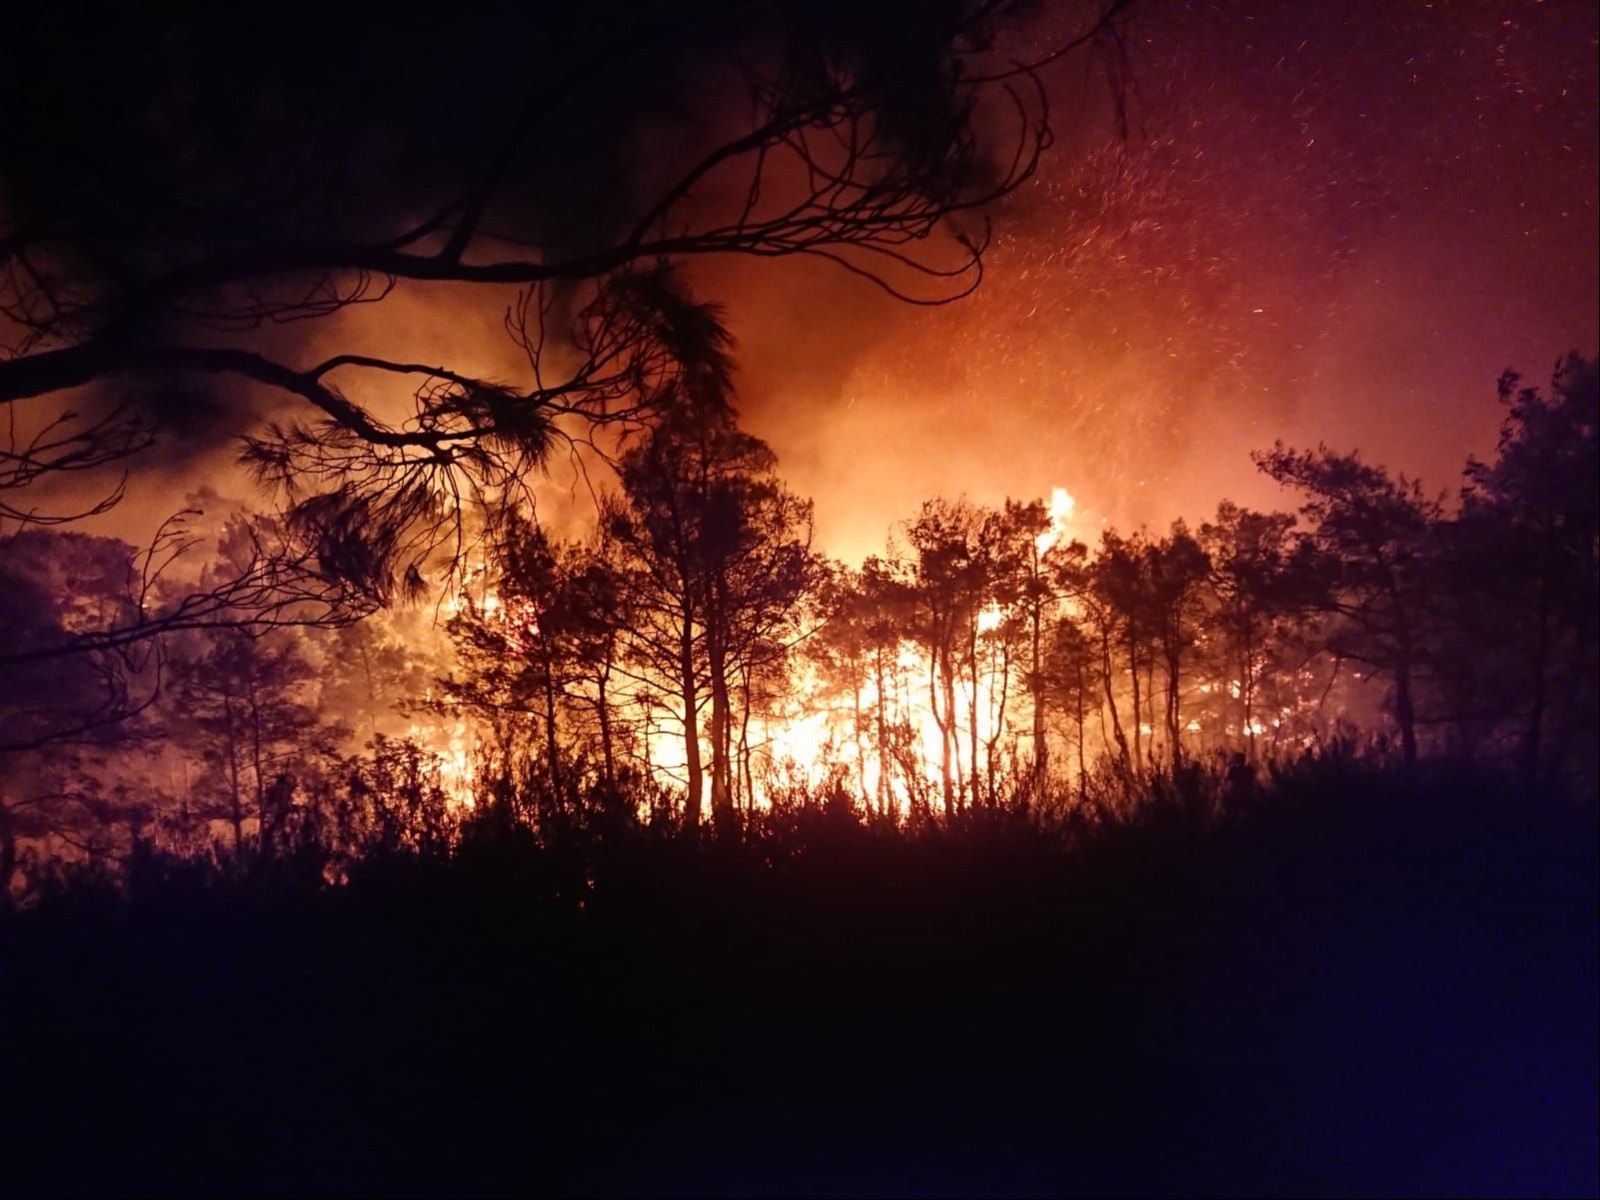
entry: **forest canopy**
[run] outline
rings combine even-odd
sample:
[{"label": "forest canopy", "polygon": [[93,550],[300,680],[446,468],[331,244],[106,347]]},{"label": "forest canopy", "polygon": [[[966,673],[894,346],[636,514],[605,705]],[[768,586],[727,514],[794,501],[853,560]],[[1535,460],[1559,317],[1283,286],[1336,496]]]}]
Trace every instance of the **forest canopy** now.
[{"label": "forest canopy", "polygon": [[[708,814],[729,838],[776,806],[838,796],[865,821],[912,830],[991,810],[1091,820],[1128,814],[1152,787],[1236,789],[1294,759],[1342,744],[1412,771],[1425,756],[1502,765],[1536,784],[1592,789],[1596,770],[1596,369],[1574,354],[1541,390],[1508,373],[1499,384],[1505,412],[1497,457],[1468,463],[1455,498],[1438,497],[1354,453],[1275,447],[1254,456],[1295,510],[1257,513],[1226,501],[1199,523],[1080,537],[1070,493],[995,507],[933,497],[891,531],[884,553],[855,566],[830,560],[813,546],[810,503],[785,487],[773,452],[742,429],[725,390],[679,410],[626,450],[589,535],[562,541],[529,515],[494,518],[465,577],[441,602],[394,608],[350,626],[195,627],[85,654],[74,636],[117,610],[141,558],[130,546],[71,532],[31,529],[7,541],[7,689],[4,865],[13,888],[60,856],[115,865],[141,844],[266,859],[306,844],[345,860],[382,846],[449,847],[465,822],[496,813],[556,840],[631,825],[696,830]],[[266,518],[240,511],[223,528],[217,575],[238,571]]]}]

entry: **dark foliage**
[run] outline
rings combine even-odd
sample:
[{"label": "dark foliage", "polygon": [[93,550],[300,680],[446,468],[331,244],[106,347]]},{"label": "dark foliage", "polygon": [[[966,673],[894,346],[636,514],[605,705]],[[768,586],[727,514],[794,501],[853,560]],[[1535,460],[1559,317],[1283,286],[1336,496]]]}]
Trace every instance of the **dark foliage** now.
[{"label": "dark foliage", "polygon": [[1397,772],[1336,752],[1282,767],[1265,787],[1194,772],[1160,779],[1137,821],[1053,826],[1000,810],[910,835],[861,818],[845,798],[781,804],[740,842],[649,833],[541,845],[511,823],[480,819],[451,852],[374,854],[331,889],[314,859],[288,856],[248,873],[142,856],[122,892],[80,879],[0,923],[0,1116],[7,1191],[53,1194],[1427,1194],[1592,1194],[1596,1183],[1596,834],[1594,809],[1485,773]]}]

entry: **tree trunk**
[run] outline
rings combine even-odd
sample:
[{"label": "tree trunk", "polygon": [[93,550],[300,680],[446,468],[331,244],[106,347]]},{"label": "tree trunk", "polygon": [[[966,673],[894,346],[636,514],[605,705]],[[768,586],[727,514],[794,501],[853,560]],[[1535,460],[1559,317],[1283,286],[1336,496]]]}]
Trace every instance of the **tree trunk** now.
[{"label": "tree trunk", "polygon": [[1126,640],[1132,690],[1133,720],[1133,753],[1135,769],[1142,772],[1143,768],[1143,749],[1142,736],[1143,722],[1136,637],[1130,620]]},{"label": "tree trunk", "polygon": [[1181,629],[1169,629],[1166,650],[1167,686],[1167,697],[1166,712],[1171,764],[1174,769],[1178,766],[1182,758],[1180,699],[1181,642]]},{"label": "tree trunk", "polygon": [[732,804],[731,768],[731,704],[727,675],[727,622],[724,615],[723,590],[720,580],[714,576],[711,582],[711,599],[706,616],[706,643],[711,701],[710,737],[712,758],[711,787],[712,816],[720,834],[732,833],[735,820]]},{"label": "tree trunk", "polygon": [[996,803],[996,780],[997,774],[996,751],[1006,728],[1006,720],[1011,662],[1011,648],[1008,641],[1001,652],[998,699],[993,710],[993,724],[991,736],[985,739],[985,760],[987,779],[987,801],[993,807]]},{"label": "tree trunk", "polygon": [[741,674],[741,700],[742,704],[739,746],[739,768],[744,800],[744,806],[747,814],[753,811],[754,793],[749,736],[749,728],[751,716],[751,694],[748,667]]},{"label": "tree trunk", "polygon": [[236,721],[231,691],[224,691],[224,712],[226,724],[226,746],[228,758],[228,773],[230,789],[230,814],[236,855],[242,852],[243,828],[243,812],[239,772]]},{"label": "tree trunk", "polygon": [[863,740],[863,724],[861,698],[862,683],[858,660],[852,663],[852,707],[854,744],[857,751],[857,763],[858,781],[863,803],[867,803],[867,782],[865,776],[865,748]]},{"label": "tree trunk", "polygon": [[1112,727],[1120,758],[1125,771],[1131,769],[1129,754],[1129,745],[1121,721],[1114,694],[1113,677],[1114,672],[1109,629],[1102,626],[1101,634],[1102,648],[1101,676],[1106,704],[1112,720]]},{"label": "tree trunk", "polygon": [[880,811],[890,811],[890,792],[891,788],[889,755],[887,740],[887,724],[885,708],[887,701],[883,648],[877,646],[874,650],[875,673],[877,688],[876,719],[877,744],[879,760],[878,803]]},{"label": "tree trunk", "polygon": [[692,624],[685,618],[680,639],[680,693],[684,708],[683,723],[686,762],[685,767],[687,788],[685,824],[692,831],[699,828],[703,805],[703,784],[698,723],[698,694],[694,662]]},{"label": "tree trunk", "polygon": [[970,768],[972,804],[981,805],[983,794],[980,778],[980,765],[979,752],[980,744],[979,721],[979,668],[977,646],[977,626],[974,620],[969,637],[968,656],[971,691],[969,697],[969,732]]},{"label": "tree trunk", "polygon": [[726,662],[718,646],[710,655],[711,714],[710,733],[712,761],[711,780],[712,817],[720,832],[730,832],[733,819],[731,776],[731,707],[726,675]]},{"label": "tree trunk", "polygon": [[250,716],[252,767],[255,785],[258,826],[259,856],[263,861],[271,857],[273,831],[266,803],[266,785],[264,779],[263,734],[260,710],[254,681],[247,677],[247,694]]},{"label": "tree trunk", "polygon": [[554,816],[562,808],[562,786],[558,737],[558,708],[554,672],[550,658],[547,653],[542,660],[542,679],[545,705],[544,713],[546,761],[550,793],[549,804],[549,815]]},{"label": "tree trunk", "polygon": [[370,740],[376,733],[375,699],[376,700],[374,679],[370,657],[367,634],[358,627],[356,631],[366,686],[366,697],[365,714],[368,726],[368,736]]},{"label": "tree trunk", "polygon": [[1085,717],[1085,684],[1082,654],[1077,656],[1076,669],[1076,723],[1079,796],[1080,802],[1084,796],[1086,784]]},{"label": "tree trunk", "polygon": [[9,899],[18,857],[18,850],[14,819],[3,798],[0,796],[0,905],[4,905]]},{"label": "tree trunk", "polygon": [[1396,664],[1395,715],[1400,729],[1404,767],[1409,771],[1414,767],[1417,759],[1417,748],[1414,707],[1411,689],[1411,664],[1409,650],[1402,652]]},{"label": "tree trunk", "polygon": [[1247,618],[1242,636],[1243,653],[1241,667],[1240,686],[1247,751],[1247,760],[1253,765],[1257,759],[1257,745],[1254,727],[1253,706],[1254,690],[1253,640]]},{"label": "tree trunk", "polygon": [[1036,599],[1032,609],[1031,650],[1031,672],[1030,677],[1032,704],[1032,721],[1034,758],[1033,769],[1036,793],[1048,773],[1048,753],[1042,655],[1042,607]]},{"label": "tree trunk", "polygon": [[1155,694],[1154,671],[1157,654],[1153,644],[1144,662],[1145,672],[1144,701],[1146,708],[1146,719],[1144,723],[1150,727],[1144,765],[1153,767],[1155,760]]},{"label": "tree trunk", "polygon": [[608,691],[610,665],[609,658],[597,681],[597,697],[596,712],[601,738],[604,775],[604,783],[608,791],[614,791],[616,787],[615,758]]},{"label": "tree trunk", "polygon": [[[956,807],[955,778],[952,754],[955,732],[953,728],[954,696],[948,653],[941,647],[930,660],[930,702],[935,722],[941,733],[941,777],[945,815],[947,820],[954,817]],[[944,712],[940,713],[939,696],[942,690],[944,701]]]}]

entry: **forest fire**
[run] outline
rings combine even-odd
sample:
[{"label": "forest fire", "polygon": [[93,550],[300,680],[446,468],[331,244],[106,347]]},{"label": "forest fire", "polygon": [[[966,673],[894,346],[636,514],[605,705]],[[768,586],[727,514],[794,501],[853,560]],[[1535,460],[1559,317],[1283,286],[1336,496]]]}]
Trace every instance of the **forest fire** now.
[{"label": "forest fire", "polygon": [[[411,837],[409,812],[429,811],[427,836],[451,839],[464,820],[499,805],[579,822],[600,796],[644,821],[746,820],[808,796],[845,795],[875,819],[904,828],[1017,802],[1080,809],[1103,789],[1241,764],[1247,770],[1358,736],[1411,762],[1434,747],[1576,747],[1572,711],[1520,716],[1516,664],[1564,645],[1583,636],[1579,604],[1557,624],[1546,597],[1544,642],[1520,645],[1517,612],[1448,614],[1431,602],[1449,571],[1484,577],[1502,568],[1505,551],[1482,531],[1517,519],[1507,473],[1563,453],[1560,437],[1593,438],[1593,365],[1574,358],[1563,364],[1548,395],[1523,388],[1504,427],[1502,464],[1469,466],[1471,504],[1453,516],[1414,487],[1353,455],[1276,449],[1257,457],[1261,470],[1301,496],[1300,516],[1223,505],[1193,530],[1180,519],[1165,534],[1086,523],[1070,490],[1056,485],[1048,499],[991,506],[934,498],[892,529],[884,552],[851,566],[813,550],[810,504],[786,489],[771,451],[741,429],[730,405],[685,411],[624,447],[589,532],[558,542],[527,507],[502,507],[476,535],[479,558],[449,574],[443,595],[371,613],[354,629],[284,621],[220,636],[201,628],[172,638],[164,662],[124,664],[127,689],[151,688],[142,722],[186,721],[196,741],[163,747],[160,770],[183,781],[174,804],[119,806],[129,761],[95,751],[73,760],[80,794],[48,821],[12,820],[10,861],[101,856],[129,837],[234,845],[340,827],[353,837]],[[270,535],[264,520],[240,514],[218,527],[218,576]],[[107,543],[98,604],[109,604],[130,564]],[[1474,651],[1490,617],[1512,640],[1496,655]],[[36,533],[20,541],[42,566],[59,543]],[[370,809],[374,790],[397,786],[399,809]],[[21,776],[25,787],[61,786],[48,770]]]},{"label": "forest fire", "polygon": [[[935,499],[893,530],[885,553],[852,568],[810,550],[809,507],[785,489],[771,456],[721,412],[668,425],[623,455],[599,525],[583,542],[555,543],[527,513],[507,522],[490,557],[443,607],[454,660],[440,696],[427,705],[443,724],[411,726],[424,745],[441,753],[439,772],[457,807],[486,802],[480,788],[528,787],[559,805],[584,792],[647,785],[632,800],[638,815],[698,821],[698,811],[749,816],[787,798],[842,790],[882,820],[915,823],[997,805],[1023,787],[1041,803],[1082,803],[1098,775],[1131,780],[1281,759],[1392,721],[1401,755],[1411,762],[1423,739],[1514,739],[1515,722],[1419,719],[1412,690],[1425,670],[1435,687],[1480,689],[1481,656],[1422,662],[1394,631],[1420,627],[1429,580],[1393,564],[1420,561],[1423,543],[1463,536],[1465,528],[1410,486],[1352,456],[1275,450],[1258,458],[1263,471],[1304,495],[1303,519],[1223,505],[1194,531],[1179,520],[1165,536],[1100,527],[1097,546],[1076,539],[1074,496],[1057,486],[1046,501],[990,507]],[[1527,392],[1525,415],[1508,423],[1505,445],[1526,445],[1537,410],[1583,430],[1592,368],[1573,359],[1554,383],[1554,403]]]},{"label": "forest fire", "polygon": [[[810,644],[831,647],[852,615],[812,604],[790,629],[797,651],[776,691],[752,707],[750,680],[739,681],[744,704],[738,719],[738,806],[749,809],[770,807],[774,792],[842,786],[871,797],[878,811],[893,820],[927,803],[940,778],[940,761],[946,737],[928,687],[939,673],[936,654],[918,641],[907,624],[881,649],[889,668],[843,688],[827,653],[809,654]],[[1011,696],[1018,684],[1015,647],[1006,644],[1024,615],[1018,606],[990,598],[975,608],[972,625],[983,652],[951,690],[957,707],[947,735],[955,745],[955,772],[964,790],[975,769],[961,764],[962,738],[987,748],[991,774],[1002,760],[1011,771],[1024,759],[1022,704]],[[439,611],[458,631],[470,623],[490,632],[504,650],[503,666],[515,672],[523,659],[540,654],[540,601],[529,596],[503,602],[493,571],[482,565],[467,573],[446,598]],[[684,747],[682,716],[662,712],[654,690],[623,699],[610,719],[616,728],[640,731],[625,753],[658,788],[684,789],[689,759]],[[472,761],[494,740],[496,732],[459,715],[409,723],[405,736],[437,754],[442,785],[459,808],[473,809],[478,775]],[[1032,540],[1041,560],[1068,537],[1075,499],[1059,486],[1041,510],[1045,527]],[[617,672],[637,682],[649,668],[643,663],[618,663]],[[891,752],[874,741],[892,728],[900,744]],[[702,804],[711,804],[710,780],[701,781]],[[902,620],[905,614],[881,613],[880,620]]]},{"label": "forest fire", "polygon": [[0,1191],[31,1195],[1362,1195],[1595,1194],[1594,1011],[1600,1003],[1600,98],[1594,6],[1504,0],[1323,5],[1179,0],[589,1],[431,9],[419,23],[361,3],[304,13],[182,6],[21,9],[0,48],[0,980]]}]

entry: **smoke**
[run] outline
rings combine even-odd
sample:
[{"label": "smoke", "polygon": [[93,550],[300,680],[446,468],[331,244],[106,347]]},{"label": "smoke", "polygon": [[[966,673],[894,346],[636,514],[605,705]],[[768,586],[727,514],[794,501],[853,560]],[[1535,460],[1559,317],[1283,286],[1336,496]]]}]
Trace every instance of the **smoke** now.
[{"label": "smoke", "polygon": [[[1126,136],[1121,136],[1100,59],[1065,60],[1049,77],[1059,143],[1039,176],[994,214],[997,234],[978,293],[945,309],[914,309],[821,262],[725,259],[693,266],[698,291],[722,304],[739,343],[739,405],[749,429],[771,442],[790,485],[815,499],[821,548],[850,559],[881,548],[888,527],[934,493],[992,502],[1066,486],[1080,499],[1080,537],[1103,519],[1123,526],[1205,516],[1223,496],[1263,507],[1289,502],[1251,469],[1247,453],[1276,439],[1350,447],[1445,490],[1467,455],[1491,450],[1497,421],[1494,379],[1511,364],[1536,377],[1567,348],[1596,351],[1596,20],[1593,8],[1552,4],[1354,5],[1210,4],[1157,0],[1135,9],[1126,33]],[[517,184],[544,237],[574,247],[609,231],[653,173],[718,132],[685,114],[732,103],[732,90],[685,59],[648,66],[606,112],[550,136],[547,176]],[[286,357],[308,362],[334,350],[390,354],[510,379],[526,367],[499,324],[512,295],[413,284],[376,305],[274,335]],[[133,536],[170,510],[172,497],[208,484],[226,495],[248,492],[231,444],[207,434],[151,461],[103,530]],[[549,518],[571,529],[585,516],[591,480],[561,459],[543,490]],[[405,388],[354,398],[390,415],[407,402]],[[643,126],[627,124],[642,93],[661,97],[660,115]],[[451,132],[434,120],[425,141],[435,159]],[[263,409],[230,397],[230,410],[255,420]],[[664,101],[692,93],[703,103],[681,109]],[[1025,36],[1049,44],[1049,19]]]},{"label": "smoke", "polygon": [[1452,488],[1466,455],[1491,451],[1498,421],[1494,380],[1510,364],[1538,376],[1569,347],[1594,352],[1596,331],[1595,13],[1555,5],[1371,5],[1154,5],[1137,12],[1130,41],[1130,132],[1119,140],[1094,81],[1069,71],[1052,81],[1065,144],[999,217],[1001,234],[980,293],[945,310],[909,311],[810,269],[738,270],[721,284],[741,340],[744,408],[751,427],[773,443],[794,486],[816,498],[820,538],[829,549],[854,558],[881,546],[885,528],[928,495],[965,493],[986,502],[1068,486],[1098,518],[1126,525],[1206,516],[1220,498],[1281,507],[1288,501],[1252,470],[1247,453],[1276,439],[1356,448],[1441,490]]}]

